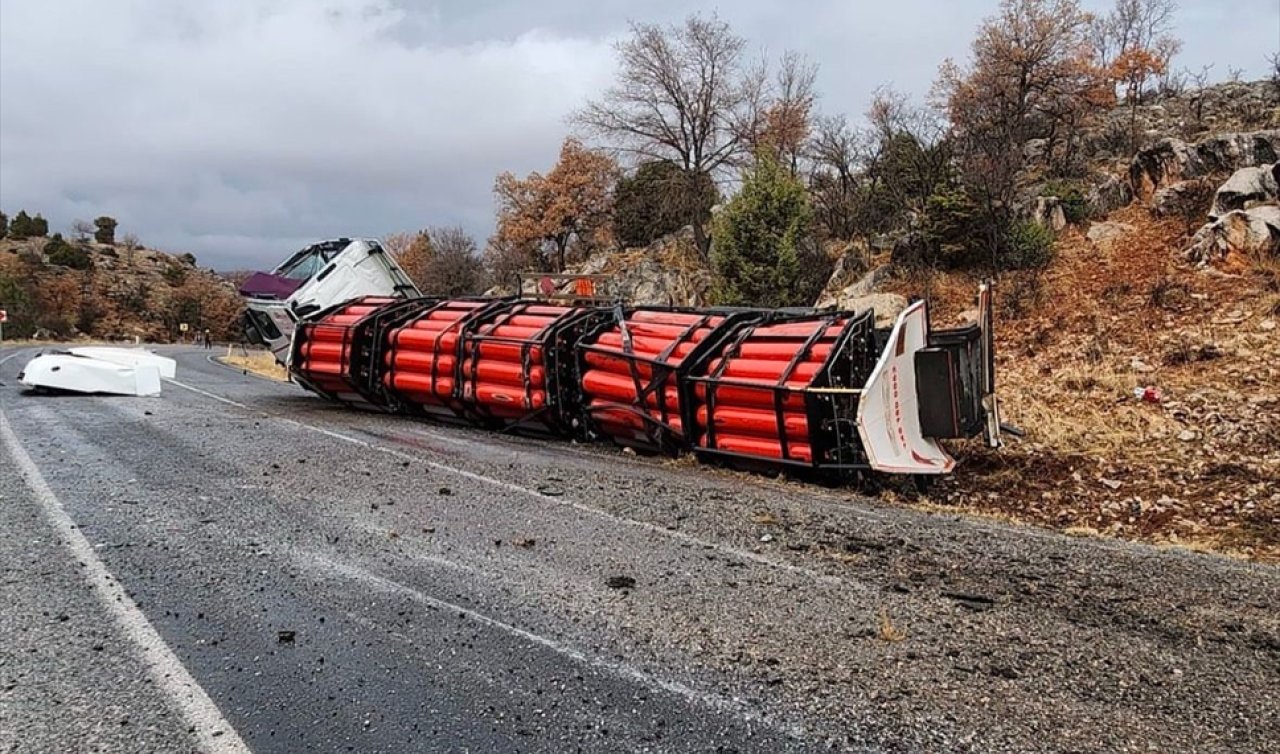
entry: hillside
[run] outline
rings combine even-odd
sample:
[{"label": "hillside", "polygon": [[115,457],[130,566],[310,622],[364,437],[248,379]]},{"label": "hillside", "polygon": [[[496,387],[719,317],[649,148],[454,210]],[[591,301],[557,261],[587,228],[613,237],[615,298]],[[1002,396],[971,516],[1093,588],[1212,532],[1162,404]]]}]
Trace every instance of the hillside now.
[{"label": "hillside", "polygon": [[[1135,114],[1120,106],[1100,119],[1089,140],[1089,176],[1076,184],[1083,204],[1071,217],[1032,167],[1022,181],[1027,212],[1054,233],[1052,256],[1043,268],[1001,271],[997,279],[998,389],[1005,421],[1025,432],[995,452],[976,444],[954,443],[959,472],[935,485],[926,498],[901,489],[883,494],[919,505],[1000,517],[1084,535],[1103,535],[1211,549],[1260,560],[1280,561],[1280,224],[1273,165],[1280,150],[1280,91],[1270,82],[1225,84],[1144,103]],[[827,244],[836,257],[834,274],[816,305],[875,309],[884,325],[913,297],[928,298],[935,323],[962,322],[983,272],[902,263],[891,235],[872,243]],[[649,247],[593,257],[574,271],[611,274],[613,287],[646,304],[705,305],[713,276],[685,238],[667,239]],[[1124,149],[1107,135],[1132,119],[1137,120],[1141,149]]]},{"label": "hillside", "polygon": [[9,321],[5,326],[5,338],[83,338],[168,342],[181,338],[180,324],[186,322],[192,332],[208,328],[213,339],[225,340],[239,338],[236,320],[242,306],[233,286],[213,272],[196,266],[194,257],[141,248],[130,249],[121,244],[109,245],[88,241],[70,242],[71,251],[60,251],[49,258],[50,238],[7,239],[0,239],[0,303],[8,311]]}]

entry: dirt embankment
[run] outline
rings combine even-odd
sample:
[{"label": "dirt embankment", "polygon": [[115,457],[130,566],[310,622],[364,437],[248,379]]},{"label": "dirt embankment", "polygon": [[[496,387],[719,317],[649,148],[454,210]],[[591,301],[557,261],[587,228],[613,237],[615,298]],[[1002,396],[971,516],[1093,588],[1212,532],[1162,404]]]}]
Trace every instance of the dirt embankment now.
[{"label": "dirt embankment", "polygon": [[[1263,264],[1238,274],[1196,270],[1176,257],[1186,228],[1176,220],[1154,220],[1145,208],[1135,205],[1113,213],[1107,221],[1062,233],[1055,262],[1042,274],[1010,274],[999,282],[998,385],[1005,420],[1027,432],[997,452],[971,444],[955,447],[961,461],[957,475],[939,484],[924,502],[1041,525],[1080,534],[1096,534],[1211,549],[1265,561],[1280,560],[1280,265]],[[904,294],[929,294],[937,321],[946,321],[971,305],[974,281],[962,277],[921,274],[895,279],[889,287]]]}]

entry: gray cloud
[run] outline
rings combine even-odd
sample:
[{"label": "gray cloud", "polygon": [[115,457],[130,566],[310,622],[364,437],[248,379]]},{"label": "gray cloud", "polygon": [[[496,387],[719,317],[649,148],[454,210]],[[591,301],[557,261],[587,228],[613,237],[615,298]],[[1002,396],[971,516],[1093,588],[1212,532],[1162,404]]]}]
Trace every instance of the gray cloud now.
[{"label": "gray cloud", "polygon": [[[112,214],[149,244],[197,253],[203,262],[223,269],[266,266],[311,239],[345,234],[376,235],[428,225],[460,224],[483,239],[492,229],[492,178],[503,169],[521,173],[549,167],[567,130],[566,115],[608,83],[612,68],[611,42],[625,33],[628,19],[673,23],[691,11],[716,11],[717,3],[568,2],[373,0],[180,1],[6,0],[0,8],[0,208],[42,210],[57,229],[99,214]],[[996,6],[991,2],[809,0],[803,3],[750,0],[717,8],[736,30],[773,56],[794,48],[819,63],[823,110],[861,113],[872,90],[883,82],[922,96],[944,57],[964,57],[974,26]],[[1184,2],[1179,31],[1187,43],[1180,63],[1193,67],[1215,60],[1222,76],[1231,65],[1261,76],[1267,51],[1280,46],[1280,12],[1245,0]]]}]

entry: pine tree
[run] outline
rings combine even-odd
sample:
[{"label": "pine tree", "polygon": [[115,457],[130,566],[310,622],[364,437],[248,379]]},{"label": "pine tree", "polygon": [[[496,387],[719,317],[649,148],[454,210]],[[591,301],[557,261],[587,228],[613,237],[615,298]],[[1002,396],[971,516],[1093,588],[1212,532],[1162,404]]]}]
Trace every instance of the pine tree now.
[{"label": "pine tree", "polygon": [[10,223],[9,230],[10,235],[16,240],[23,240],[34,234],[34,230],[30,216],[24,210],[20,210]]},{"label": "pine tree", "polygon": [[804,185],[780,165],[776,157],[762,150],[755,164],[744,176],[741,190],[716,217],[713,228],[712,260],[716,276],[714,297],[719,304],[776,307],[802,304],[800,250],[810,233],[813,214]]}]

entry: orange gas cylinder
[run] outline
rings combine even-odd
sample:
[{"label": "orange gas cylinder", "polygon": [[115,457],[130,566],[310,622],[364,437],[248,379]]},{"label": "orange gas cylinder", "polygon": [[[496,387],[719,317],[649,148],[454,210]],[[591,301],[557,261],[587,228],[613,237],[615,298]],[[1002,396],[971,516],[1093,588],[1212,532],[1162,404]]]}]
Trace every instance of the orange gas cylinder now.
[{"label": "orange gas cylinder", "polygon": [[571,312],[578,311],[575,307],[571,307],[550,305],[527,305],[522,308],[522,313],[525,314],[555,317],[559,317]]},{"label": "orange gas cylinder", "polygon": [[[778,434],[777,416],[772,410],[744,408],[718,404],[715,410],[712,425],[718,438],[721,433],[749,435],[776,438]],[[807,441],[809,434],[808,420],[803,413],[792,411],[782,413],[784,428],[789,439]],[[702,428],[709,426],[707,409],[704,405],[697,410],[697,421]]]},{"label": "orange gas cylinder", "polygon": [[[759,360],[735,358],[729,360],[724,369],[718,373],[718,378],[728,380],[761,381],[769,383],[776,383],[788,366],[788,362],[777,360]],[[787,381],[788,385],[798,384],[807,385],[820,370],[821,364],[813,362],[802,362],[795,365]],[[708,364],[708,374],[716,374],[722,363],[722,359],[715,359]]]},{"label": "orange gas cylinder", "polygon": [[393,347],[417,350],[435,351],[438,339],[440,352],[452,353],[456,347],[458,340],[457,330],[440,333],[424,331],[408,328],[400,328],[391,332],[391,342]]},{"label": "orange gas cylinder", "polygon": [[647,363],[618,356],[614,356],[595,351],[585,351],[584,360],[588,366],[616,374],[621,374],[630,377],[633,364],[637,374],[644,380],[648,380],[652,376],[653,370],[652,366]]},{"label": "orange gas cylinder", "polygon": [[303,343],[301,350],[302,355],[309,359],[326,359],[335,360],[345,358],[349,352],[349,346],[340,343],[326,342],[313,342]]},{"label": "orange gas cylinder", "polygon": [[343,364],[338,361],[308,361],[301,370],[307,375],[318,375],[322,374],[344,376]]},{"label": "orange gas cylinder", "polygon": [[[543,360],[541,347],[536,345],[528,346],[519,343],[503,342],[480,341],[478,345],[481,359],[491,359],[510,362],[522,363],[526,352],[531,363],[536,364],[541,364]],[[467,343],[466,348],[470,351],[472,343]]]},{"label": "orange gas cylinder", "polygon": [[[771,389],[744,387],[733,385],[722,385],[715,388],[716,403],[717,407],[730,405],[773,409],[775,404],[775,391]],[[797,391],[783,397],[783,408],[790,410],[803,410],[805,405],[803,395]],[[702,401],[706,402],[707,384],[700,382],[695,387],[696,396]],[[800,383],[797,388],[805,386]]]},{"label": "orange gas cylinder", "polygon": [[526,341],[535,338],[542,328],[532,327],[524,327],[512,325],[499,324],[482,327],[479,334],[482,338],[489,338],[502,339],[508,341]]},{"label": "orange gas cylinder", "polygon": [[[753,342],[749,340],[741,344],[735,353],[736,356],[745,359],[772,360],[790,361],[802,349],[804,342],[803,338],[792,341],[761,341]],[[825,361],[830,354],[833,347],[831,341],[821,341],[812,345],[809,352],[809,361]]]},{"label": "orange gas cylinder", "polygon": [[[647,429],[661,426],[664,422],[662,415],[655,412],[649,415],[653,421],[646,421],[643,416],[632,411],[621,409],[591,409],[591,416],[596,421],[598,430],[606,434],[614,434],[613,430],[623,429],[629,432],[642,433]],[[666,425],[676,432],[682,432],[680,418],[673,413],[669,413],[665,421]]]},{"label": "orange gas cylinder", "polygon": [[527,396],[522,389],[508,385],[489,383],[476,383],[475,385],[467,384],[464,391],[464,397],[489,406],[520,408],[531,410],[544,408],[545,404],[546,394],[544,390],[530,390]]},{"label": "orange gas cylinder", "polygon": [[[635,353],[655,357],[664,351],[671,343],[671,338],[652,338],[638,337],[632,336],[632,348]],[[622,335],[617,332],[608,332],[599,336],[595,345],[623,352],[623,342]],[[686,357],[698,344],[694,342],[680,342],[671,353],[672,357],[681,358]]]},{"label": "orange gas cylinder", "polygon": [[329,326],[322,324],[317,324],[309,327],[306,331],[308,339],[313,341],[342,342],[348,339],[350,331],[348,327]]},{"label": "orange gas cylinder", "polygon": [[385,379],[388,386],[401,391],[427,397],[431,397],[433,402],[437,402],[441,399],[446,399],[452,396],[454,385],[453,376],[445,377],[441,376],[433,380],[430,375],[403,372],[389,374]]},{"label": "orange gas cylinder", "polygon": [[[752,337],[761,336],[769,337],[778,336],[799,336],[807,338],[812,335],[815,330],[821,327],[826,323],[813,321],[783,323],[758,327],[752,331]],[[827,326],[821,337],[834,338],[843,330],[844,324],[839,322]]]},{"label": "orange gas cylinder", "polygon": [[[519,387],[525,386],[526,372],[522,365],[506,361],[501,361],[489,359],[482,359],[478,361],[468,361],[464,367],[465,375],[469,377],[473,376],[481,382],[488,382]],[[531,366],[527,372],[527,380],[531,387],[543,387],[545,383],[545,370],[540,366]]]},{"label": "orange gas cylinder", "polygon": [[[628,322],[674,325],[687,327],[702,320],[704,315],[697,313],[636,310],[628,318]],[[708,319],[707,326],[713,327],[723,322],[723,317],[716,316]]]},{"label": "orange gas cylinder", "polygon": [[[627,329],[633,338],[657,338],[669,341],[682,337],[689,329],[687,325],[666,325],[642,322],[635,322],[627,324]],[[693,330],[688,337],[695,341],[700,341],[712,332],[712,327],[700,327]]]},{"label": "orange gas cylinder", "polygon": [[[599,370],[589,370],[582,376],[582,389],[590,396],[602,398],[621,403],[634,403],[637,399],[635,384],[630,378]],[[679,411],[678,391],[674,385],[668,385],[663,391],[664,402],[667,409],[673,411]],[[650,394],[646,401],[652,406],[657,406],[657,396]]]},{"label": "orange gas cylinder", "polygon": [[[774,440],[745,436],[724,434],[716,434],[715,443],[718,449],[764,458],[779,459],[783,458],[782,447],[780,443]],[[788,459],[806,462],[812,462],[812,451],[810,445],[803,443],[788,443]]]},{"label": "orange gas cylinder", "polygon": [[430,374],[434,373],[440,375],[451,374],[455,366],[455,358],[452,352],[443,353],[438,356],[425,351],[398,349],[388,353],[386,358],[388,364],[398,371],[400,370]]},{"label": "orange gas cylinder", "polygon": [[541,330],[554,321],[556,317],[548,315],[517,314],[506,317],[499,317],[497,321],[499,325],[531,328],[536,331]]}]

